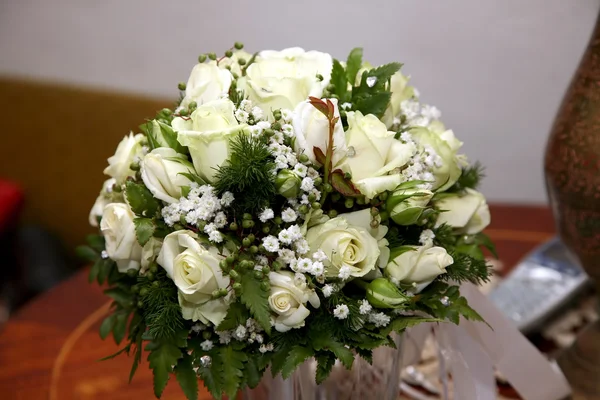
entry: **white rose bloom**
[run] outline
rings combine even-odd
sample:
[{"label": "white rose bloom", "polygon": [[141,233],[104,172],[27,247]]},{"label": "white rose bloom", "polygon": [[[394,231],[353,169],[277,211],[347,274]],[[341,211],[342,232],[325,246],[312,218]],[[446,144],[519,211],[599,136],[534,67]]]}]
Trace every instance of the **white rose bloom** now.
[{"label": "white rose bloom", "polygon": [[394,118],[398,117],[401,113],[401,103],[405,100],[410,99],[414,94],[414,89],[408,85],[408,78],[398,71],[391,78],[391,86],[390,84],[391,96],[390,101],[386,110],[382,118],[382,120],[389,129],[393,124]]},{"label": "white rose bloom", "polygon": [[134,161],[135,157],[141,155],[141,141],[145,136],[141,134],[132,135],[134,134],[130,132],[129,136],[125,136],[123,140],[120,142],[114,155],[109,158],[108,159],[109,166],[105,168],[104,173],[105,174],[110,176],[116,180],[118,184],[123,183],[127,177],[135,175],[135,172],[130,169],[130,165]]},{"label": "white rose bloom", "polygon": [[181,174],[194,172],[193,165],[188,161],[186,156],[178,153],[173,149],[165,147],[159,147],[143,157],[141,164],[141,173],[142,179],[145,185],[152,193],[154,197],[168,203],[174,203],[178,201],[181,196],[181,188],[190,184],[191,180]]},{"label": "white rose bloom", "polygon": [[109,257],[116,262],[119,272],[123,273],[130,269],[140,269],[140,264],[142,249],[137,240],[133,220],[135,216],[127,204],[121,203],[112,203],[105,206],[100,226],[100,228],[106,243],[106,251]]},{"label": "white rose bloom", "polygon": [[426,128],[420,127],[412,128],[410,132],[413,138],[422,146],[430,146],[442,160],[442,165],[438,167],[434,167],[432,170],[435,180],[432,191],[443,191],[451,187],[457,181],[461,174],[461,167],[456,152],[462,143],[456,140],[451,130],[443,136]]},{"label": "white rose bloom", "polygon": [[[299,154],[303,153],[307,155],[312,163],[320,166],[316,159],[313,148],[318,146],[325,155],[329,140],[329,122],[323,113],[318,110],[307,100],[302,102],[295,108],[294,113],[293,124],[295,136],[294,147],[295,152]],[[338,120],[335,126],[333,136],[334,151],[332,163],[335,164],[347,153],[346,139],[341,120]],[[339,117],[338,103],[337,99],[330,99],[335,107],[335,116]]]},{"label": "white rose bloom", "polygon": [[162,266],[178,288],[179,296],[179,302],[182,308],[183,318],[195,321],[199,321],[205,324],[210,322],[217,326],[225,317],[228,307],[228,297],[212,299],[212,291],[228,287],[230,282],[229,278],[223,275],[218,263],[224,258],[218,254],[216,248],[206,249],[198,243],[196,234],[191,231],[181,230],[170,233],[164,238],[164,242],[157,259],[158,264]]},{"label": "white rose bloom", "polygon": [[[238,85],[255,105],[260,107],[269,116],[274,109],[293,109],[301,102],[312,96],[320,98],[325,87],[329,84],[333,62],[330,54],[313,51],[306,52],[300,48],[290,48],[280,51],[262,51],[251,65],[247,68],[245,77],[240,78]],[[322,75],[324,79],[320,81],[316,78],[317,74]]]},{"label": "white rose bloom", "polygon": [[229,91],[230,86],[233,79],[232,74],[228,70],[219,68],[215,63],[198,63],[192,70],[186,86],[186,94],[180,105],[187,107],[190,102],[194,101],[199,105],[218,99]]},{"label": "white rose bloom", "polygon": [[488,226],[491,220],[489,209],[484,196],[479,192],[472,189],[466,189],[466,193],[462,195],[455,195],[441,199],[435,203],[436,208],[441,211],[436,222],[436,227],[445,223],[455,228],[458,233],[467,234],[475,234],[480,232]]},{"label": "white rose bloom", "polygon": [[244,124],[239,124],[234,115],[234,105],[228,98],[212,101],[200,106],[191,114],[190,118],[185,119],[178,117],[172,121],[172,127],[178,134],[178,140],[183,146],[188,146],[196,171],[201,177],[209,182],[213,179],[216,173],[216,168],[229,158],[231,152],[230,141],[248,126]]},{"label": "white rose bloom", "polygon": [[89,214],[89,221],[90,225],[94,227],[98,227],[98,218],[102,216],[104,211],[104,207],[109,204],[113,202],[109,193],[108,189],[112,187],[116,182],[115,178],[110,178],[103,183],[102,189],[93,206]]},{"label": "white rose bloom", "polygon": [[275,325],[275,329],[280,332],[285,332],[291,329],[304,326],[304,321],[310,313],[305,303],[309,303],[315,308],[320,307],[320,301],[318,296],[314,290],[308,288],[305,281],[295,280],[295,274],[289,271],[282,271],[280,272],[270,272],[269,276],[271,287],[271,292],[268,299],[271,310],[278,316],[274,318]]},{"label": "white rose bloom", "polygon": [[441,247],[423,246],[415,247],[408,246],[391,251],[391,259],[385,270],[386,274],[394,279],[404,283],[411,283],[422,284],[429,283],[439,275],[446,272],[446,267],[450,265],[454,262],[453,258],[449,255],[445,249]]},{"label": "white rose bloom", "polygon": [[387,130],[386,126],[375,116],[371,114],[365,116],[358,112],[347,112],[348,128],[346,135],[347,155],[336,167],[352,174],[352,181],[366,198],[373,198],[377,195],[387,190],[394,190],[402,181],[402,175],[393,171],[405,165],[416,151],[414,144],[410,143],[404,143],[394,138],[395,133]]},{"label": "white rose bloom", "polygon": [[384,267],[387,263],[389,256],[389,250],[387,246],[387,242],[384,238],[388,228],[382,225],[375,229],[371,228],[370,223],[372,219],[369,208],[360,211],[344,214],[308,229],[306,236],[312,254],[322,249],[327,258],[323,262],[325,269],[325,275],[329,277],[338,277],[341,269],[350,270],[350,277],[363,277],[378,267]]}]

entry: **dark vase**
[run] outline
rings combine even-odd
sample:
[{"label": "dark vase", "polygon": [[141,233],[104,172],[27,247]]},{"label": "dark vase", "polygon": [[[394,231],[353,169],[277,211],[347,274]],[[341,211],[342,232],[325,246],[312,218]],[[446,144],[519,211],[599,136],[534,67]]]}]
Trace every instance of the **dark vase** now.
[{"label": "dark vase", "polygon": [[[600,23],[598,19],[588,46],[564,99],[555,121],[547,146],[545,157],[545,174],[548,193],[556,221],[558,233],[566,245],[578,258],[583,268],[595,282],[596,288],[600,290]],[[575,343],[559,356],[558,362],[573,388],[575,399],[600,399],[600,321],[587,327],[578,337]]]}]

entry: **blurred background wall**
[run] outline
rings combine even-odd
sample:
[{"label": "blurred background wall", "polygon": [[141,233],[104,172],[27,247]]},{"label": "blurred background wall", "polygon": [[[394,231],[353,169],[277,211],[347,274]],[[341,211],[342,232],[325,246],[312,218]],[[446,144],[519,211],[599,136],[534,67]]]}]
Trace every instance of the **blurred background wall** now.
[{"label": "blurred background wall", "polygon": [[481,160],[487,167],[487,177],[481,190],[494,202],[546,203],[541,161],[546,138],[559,103],[583,51],[599,8],[598,0],[505,0],[501,1],[459,0],[440,2],[412,0],[348,0],[257,1],[42,0],[4,0],[0,2],[0,105],[2,112],[0,176],[21,182],[27,193],[26,220],[40,222],[56,231],[70,246],[82,240],[87,228],[87,213],[103,181],[102,169],[121,137],[163,106],[169,106],[177,94],[176,83],[185,80],[199,53],[211,51],[222,52],[237,40],[244,41],[249,52],[266,48],[278,49],[295,45],[330,52],[334,57],[344,58],[352,47],[364,46],[367,59],[375,64],[398,60],[405,63],[404,71],[410,74],[424,101],[440,107],[443,121],[465,142],[464,150],[472,160]]}]

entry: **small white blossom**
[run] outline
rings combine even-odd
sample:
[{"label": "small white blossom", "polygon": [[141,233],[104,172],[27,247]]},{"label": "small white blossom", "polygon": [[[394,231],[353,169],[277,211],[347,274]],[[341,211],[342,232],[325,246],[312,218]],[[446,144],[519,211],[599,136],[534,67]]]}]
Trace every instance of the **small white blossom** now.
[{"label": "small white blossom", "polygon": [[241,341],[242,340],[246,337],[247,331],[246,327],[242,325],[239,325],[236,329],[233,335],[236,339]]},{"label": "small white blossom", "polygon": [[281,154],[275,158],[275,164],[277,169],[286,169],[288,166],[287,158],[285,155]]},{"label": "small white blossom", "polygon": [[267,353],[265,352],[273,351],[274,349],[274,345],[271,343],[267,344],[263,344],[259,347],[259,351],[262,353]]},{"label": "small white blossom", "polygon": [[222,344],[229,344],[231,340],[232,336],[232,335],[231,331],[215,331],[219,337],[219,343]]},{"label": "small white blossom", "polygon": [[431,120],[436,120],[440,118],[441,118],[441,113],[439,109],[438,109],[434,106],[427,105],[423,105],[421,110],[421,114],[426,118],[430,119]]},{"label": "small white blossom", "polygon": [[394,117],[393,120],[393,125],[399,125],[401,122],[400,118],[396,117]]},{"label": "small white blossom", "polygon": [[300,288],[304,288],[306,285],[306,277],[301,273],[296,273],[294,277],[294,285]]},{"label": "small white blossom", "polygon": [[435,237],[435,235],[433,231],[429,229],[426,229],[422,231],[418,242],[424,246],[429,246],[433,244],[433,240]]},{"label": "small white blossom", "polygon": [[299,259],[296,265],[296,268],[298,272],[308,272],[312,267],[312,260],[311,260],[307,258],[303,258]]},{"label": "small white blossom", "polygon": [[311,167],[309,167],[307,172],[307,176],[310,178],[315,179],[319,177],[319,172],[313,168]]},{"label": "small white blossom", "polygon": [[340,106],[343,110],[347,110],[351,108],[352,106],[352,104],[348,102],[345,102],[340,105]]},{"label": "small white blossom", "polygon": [[251,111],[252,114],[256,120],[262,119],[263,115],[263,112],[261,108],[257,107],[253,107]]},{"label": "small white blossom", "polygon": [[317,276],[322,275],[324,272],[324,266],[322,262],[320,261],[316,261],[314,262],[313,262],[311,271],[309,271],[312,275]]},{"label": "small white blossom", "polygon": [[335,292],[335,290],[334,286],[330,284],[327,284],[323,286],[322,290],[324,297],[328,298],[329,296],[330,298],[331,294]]},{"label": "small white blossom", "polygon": [[406,132],[402,132],[400,136],[401,140],[402,140],[405,142],[412,142],[413,140],[412,136],[409,132],[405,131]]},{"label": "small white blossom", "polygon": [[248,121],[249,114],[248,112],[241,109],[239,109],[235,111],[235,116],[237,120],[241,123],[247,123]]},{"label": "small white blossom", "polygon": [[293,240],[292,237],[286,229],[282,229],[278,235],[278,238],[281,243],[287,244],[291,244]]},{"label": "small white blossom", "polygon": [[222,212],[218,212],[215,217],[214,221],[214,225],[219,229],[225,227],[227,224],[227,220],[226,215]]},{"label": "small white blossom", "polygon": [[270,235],[264,238],[263,239],[263,245],[267,251],[272,252],[277,252],[279,249],[279,240],[274,236]]},{"label": "small white blossom", "polygon": [[248,112],[250,112],[251,111],[253,106],[251,101],[247,99],[245,99],[240,102],[240,108]]},{"label": "small white blossom", "polygon": [[280,261],[286,264],[290,264],[293,259],[294,261],[295,257],[295,252],[290,249],[280,249],[278,253],[279,255]]},{"label": "small white blossom", "polygon": [[320,249],[312,255],[313,259],[317,260],[318,261],[323,261],[327,259],[327,256],[323,250]]},{"label": "small white blossom", "polygon": [[302,235],[300,226],[296,225],[293,225],[286,229],[291,236],[294,241],[301,239],[303,237]]},{"label": "small white blossom", "polygon": [[378,328],[387,326],[390,322],[390,317],[385,314],[380,312],[381,313],[376,313],[370,314],[368,318],[369,322],[370,322],[374,323],[377,328],[378,326]]},{"label": "small white blossom", "polygon": [[293,126],[289,124],[284,124],[282,127],[282,131],[285,135],[289,137],[293,137],[294,135],[294,133]]},{"label": "small white blossom", "polygon": [[301,186],[300,186],[303,191],[307,192],[311,191],[314,187],[314,181],[313,179],[309,177],[306,177],[302,179]]},{"label": "small white blossom", "polygon": [[266,256],[260,255],[258,257],[257,255],[255,259],[256,261],[258,266],[263,266],[268,265],[268,259]]},{"label": "small white blossom", "polygon": [[196,333],[198,333],[206,329],[206,325],[205,325],[201,323],[196,323],[196,324],[192,326],[191,330]]},{"label": "small white blossom", "polygon": [[297,217],[297,213],[291,208],[287,208],[282,212],[282,216],[281,217],[284,222],[292,222],[296,221]]},{"label": "small white blossom", "polygon": [[274,218],[274,212],[272,209],[268,208],[266,209],[264,209],[259,216],[259,220],[264,223],[273,218]]},{"label": "small white blossom", "polygon": [[284,137],[283,133],[279,131],[275,131],[272,137],[272,140],[276,141],[277,143],[282,144],[284,141]]},{"label": "small white blossom", "polygon": [[256,124],[256,126],[257,126],[263,130],[268,129],[272,126],[271,125],[269,122],[265,121],[261,121]]},{"label": "small white blossom", "polygon": [[309,252],[310,248],[309,244],[308,243],[305,239],[300,239],[296,241],[294,245],[295,249],[298,254],[303,255]]},{"label": "small white blossom", "polygon": [[364,315],[368,314],[372,311],[372,307],[370,303],[365,299],[364,299],[360,301],[359,313],[362,315]]},{"label": "small white blossom", "polygon": [[255,338],[255,339],[257,343],[262,344],[264,340],[263,336],[261,334],[257,334]]},{"label": "small white blossom", "polygon": [[310,203],[309,198],[308,200],[308,195],[304,194],[301,196],[301,200],[300,203],[302,204],[309,205]]},{"label": "small white blossom", "polygon": [[336,306],[333,312],[334,316],[339,319],[345,319],[348,317],[349,311],[348,306],[344,304],[339,304],[341,305]]},{"label": "small white blossom", "polygon": [[298,204],[298,200],[294,198],[290,198],[288,199],[287,200],[288,204],[292,206],[292,207],[296,207]]},{"label": "small white blossom", "polygon": [[222,194],[221,199],[220,201],[223,206],[226,207],[230,206],[233,202],[234,200],[234,196],[231,192],[227,191]]},{"label": "small white blossom", "polygon": [[216,243],[220,243],[223,241],[223,237],[222,233],[216,230],[210,233],[208,238],[210,242],[211,241]]},{"label": "small white blossom", "polygon": [[282,119],[286,122],[291,122],[293,119],[294,115],[293,111],[292,111],[288,109],[281,109],[281,111]]},{"label": "small white blossom", "polygon": [[352,271],[351,267],[345,265],[341,267],[338,274],[338,277],[343,280],[347,280],[349,278]]},{"label": "small white blossom", "polygon": [[308,171],[308,167],[303,164],[299,163],[295,165],[294,170],[294,171],[297,175],[301,177],[305,177]]},{"label": "small white blossom", "polygon": [[206,340],[202,342],[200,344],[203,351],[210,351],[213,347],[213,342],[210,340]]},{"label": "small white blossom", "polygon": [[262,134],[263,130],[263,129],[258,126],[254,125],[253,126],[249,126],[248,129],[252,137],[255,138],[259,137]]}]

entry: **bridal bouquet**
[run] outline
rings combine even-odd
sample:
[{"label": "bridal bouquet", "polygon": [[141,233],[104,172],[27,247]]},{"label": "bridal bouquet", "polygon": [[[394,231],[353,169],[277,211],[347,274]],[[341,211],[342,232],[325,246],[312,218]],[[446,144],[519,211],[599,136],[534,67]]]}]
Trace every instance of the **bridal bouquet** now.
[{"label": "bridal bouquet", "polygon": [[132,377],[145,354],[154,375],[154,393],[160,397],[172,373],[189,399],[196,399],[200,379],[215,398],[234,397],[241,388],[257,386],[265,370],[288,377],[306,359],[316,360],[316,382],[323,382],[337,361],[349,369],[357,356],[370,362],[374,348],[394,345],[391,335],[423,322],[448,321],[458,324],[460,318],[482,320],[458,291],[460,282],[482,283],[490,274],[481,248],[494,248],[482,231],[491,220],[485,198],[475,189],[481,177],[481,168],[458,153],[462,143],[441,123],[438,109],[422,103],[397,62],[375,67],[363,60],[361,49],[354,49],[343,63],[325,53],[294,48],[248,54],[238,42],[220,58],[213,53],[201,55],[187,82],[178,84],[182,95],[174,109],[164,109],[122,140],[104,172],[108,177],[90,214],[90,224],[99,227],[101,235],[89,237],[89,245],[79,252],[94,262],[89,279],[109,286],[104,292],[114,300],[112,312],[102,323],[99,334],[126,343],[119,353],[133,354]]}]

